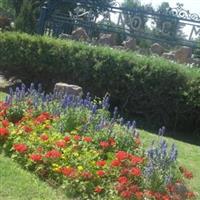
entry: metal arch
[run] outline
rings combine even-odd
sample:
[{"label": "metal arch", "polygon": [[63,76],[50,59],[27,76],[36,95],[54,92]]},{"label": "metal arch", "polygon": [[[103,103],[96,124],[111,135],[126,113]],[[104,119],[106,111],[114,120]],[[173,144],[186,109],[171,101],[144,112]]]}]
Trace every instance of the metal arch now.
[{"label": "metal arch", "polygon": [[[171,43],[177,43],[194,47],[196,47],[196,43],[192,39],[192,34],[199,35],[200,37],[200,15],[195,13],[191,13],[187,10],[184,9],[182,4],[177,4],[177,8],[169,8],[165,14],[155,11],[148,7],[144,7],[131,9],[132,8],[121,7],[119,3],[117,3],[110,5],[101,1],[101,3],[96,3],[92,0],[48,0],[41,9],[40,17],[39,19],[37,33],[42,34],[46,31],[49,35],[56,36],[62,33],[67,26],[76,27],[81,26],[85,28],[90,32],[93,28],[99,31],[106,32],[116,32],[121,33],[127,36],[154,40],[155,41],[161,41]],[[118,14],[123,16],[123,19],[126,14],[130,19],[130,23],[135,23],[134,26],[136,27],[129,26],[129,28],[127,24],[117,28],[108,23],[103,24],[101,25],[96,23],[97,17],[94,11],[94,9],[100,10],[102,14],[101,15],[105,21],[109,21],[110,15],[112,13]],[[165,20],[162,26],[165,26],[164,29],[159,31],[160,36],[147,33],[144,28],[146,26],[145,21],[139,19],[140,16],[142,16],[146,19],[151,19],[153,20],[161,18]],[[181,41],[176,38],[177,33],[170,30],[170,24],[171,22],[171,27],[174,26],[178,27],[180,20],[183,27],[185,25],[190,25],[192,29],[189,39],[182,39]],[[55,10],[59,4],[68,4],[71,3],[76,3],[77,8],[67,16],[61,12],[59,15],[54,15]],[[142,24],[141,27],[137,28],[137,24]],[[168,35],[164,33],[169,33]],[[163,36],[161,33],[163,32]],[[166,29],[165,31],[162,30]]]}]

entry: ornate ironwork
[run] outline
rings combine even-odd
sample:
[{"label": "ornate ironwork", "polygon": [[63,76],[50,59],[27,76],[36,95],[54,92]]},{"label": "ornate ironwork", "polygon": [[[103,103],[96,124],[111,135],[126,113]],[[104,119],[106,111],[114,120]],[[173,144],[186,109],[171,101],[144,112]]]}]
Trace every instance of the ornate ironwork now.
[{"label": "ornate ironwork", "polygon": [[[177,4],[177,8],[170,8],[163,13],[161,12],[155,11],[150,7],[125,8],[116,3],[111,5],[104,1],[82,0],[48,0],[41,9],[41,11],[38,26],[38,34],[48,34],[54,36],[58,36],[62,33],[71,33],[72,30],[77,27],[84,27],[88,33],[92,35],[95,32],[114,32],[122,34],[128,37],[132,37],[148,39],[160,42],[164,42],[185,45],[194,47],[196,46],[195,39],[200,36],[200,17],[198,14],[192,13],[184,9],[182,4]],[[183,29],[183,27],[187,27],[188,38],[183,37],[180,39],[179,31]],[[75,5],[74,8],[63,12],[57,12],[59,6],[68,8],[71,4]],[[157,28],[154,30],[154,25]]]}]

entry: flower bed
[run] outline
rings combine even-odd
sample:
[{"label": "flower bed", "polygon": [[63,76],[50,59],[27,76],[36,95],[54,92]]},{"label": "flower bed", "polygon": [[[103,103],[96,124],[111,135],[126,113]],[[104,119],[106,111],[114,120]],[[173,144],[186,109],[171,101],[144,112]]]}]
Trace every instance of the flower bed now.
[{"label": "flower bed", "polygon": [[56,187],[61,186],[68,196],[79,199],[120,199],[175,200],[192,199],[196,196],[184,186],[184,178],[192,179],[193,174],[183,167],[179,167],[177,160],[177,150],[174,144],[169,149],[166,142],[162,137],[165,128],[159,130],[161,137],[159,141],[153,142],[151,147],[147,150],[144,149],[140,140],[139,135],[135,127],[135,122],[126,122],[118,116],[117,109],[111,114],[108,111],[109,106],[107,96],[102,101],[98,99],[91,100],[88,94],[85,99],[68,95],[63,95],[55,93],[48,95],[42,92],[40,86],[36,90],[32,84],[28,90],[23,84],[22,87],[10,92],[10,96],[6,98],[6,101],[0,103],[0,148],[6,155],[10,156],[27,169],[33,172],[53,186]]}]

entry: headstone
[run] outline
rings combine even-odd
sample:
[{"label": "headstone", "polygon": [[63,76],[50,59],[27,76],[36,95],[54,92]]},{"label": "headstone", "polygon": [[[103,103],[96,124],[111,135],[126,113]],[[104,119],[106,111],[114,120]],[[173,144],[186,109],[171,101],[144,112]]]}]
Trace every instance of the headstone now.
[{"label": "headstone", "polygon": [[73,39],[72,35],[62,33],[62,34],[59,35],[60,40],[61,39],[65,39],[63,40],[68,39]]},{"label": "headstone", "polygon": [[72,38],[76,40],[86,41],[89,40],[89,37],[85,29],[84,29],[80,27],[80,28],[75,29],[72,33]]},{"label": "headstone", "polygon": [[82,96],[83,92],[82,87],[76,85],[72,85],[65,83],[56,83],[54,89],[54,91],[59,93],[64,94],[66,93],[67,95]]},{"label": "headstone", "polygon": [[128,40],[123,42],[122,45],[123,43],[124,48],[130,50],[134,50],[132,51],[136,50],[136,40],[133,38],[132,38]]},{"label": "headstone", "polygon": [[112,46],[116,46],[117,42],[116,41],[116,35],[114,34],[101,34],[99,39],[98,42],[99,44],[103,45]]},{"label": "headstone", "polygon": [[165,50],[160,44],[156,43],[154,43],[151,47],[151,52],[154,54],[156,54],[160,56],[165,52]]},{"label": "headstone", "polygon": [[175,52],[175,58],[177,62],[182,63],[188,63],[188,62],[192,55],[192,49],[189,47],[184,46],[182,47]]},{"label": "headstone", "polygon": [[162,56],[163,58],[171,60],[175,60],[175,53],[173,52],[169,52],[167,53],[163,53]]}]

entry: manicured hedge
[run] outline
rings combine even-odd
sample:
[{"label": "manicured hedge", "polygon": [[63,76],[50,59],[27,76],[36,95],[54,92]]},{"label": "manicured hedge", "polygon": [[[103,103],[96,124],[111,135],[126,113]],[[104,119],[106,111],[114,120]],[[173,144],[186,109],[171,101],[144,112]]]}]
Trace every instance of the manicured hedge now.
[{"label": "manicured hedge", "polygon": [[200,71],[197,69],[190,69],[185,66],[172,63],[157,57],[149,57],[143,56],[130,52],[124,52],[103,47],[96,47],[81,43],[72,41],[60,40],[46,37],[34,36],[18,33],[0,33],[0,70],[6,70],[10,73],[15,73],[26,81],[38,81],[51,87],[55,82],[60,81],[81,85],[85,91],[89,91],[98,96],[103,96],[106,92],[110,93],[112,105],[116,105],[120,107],[121,112],[132,118],[143,121],[151,126],[153,125],[158,127],[164,125],[173,130],[197,131],[200,127]]}]

